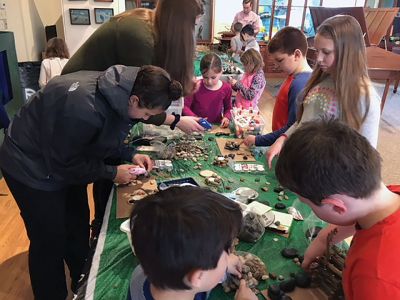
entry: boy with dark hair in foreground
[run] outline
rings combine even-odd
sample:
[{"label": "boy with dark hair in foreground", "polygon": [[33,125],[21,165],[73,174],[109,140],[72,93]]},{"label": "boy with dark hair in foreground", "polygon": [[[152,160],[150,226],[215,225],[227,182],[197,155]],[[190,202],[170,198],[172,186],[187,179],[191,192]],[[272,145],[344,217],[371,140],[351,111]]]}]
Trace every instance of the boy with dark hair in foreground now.
[{"label": "boy with dark hair in foreground", "polygon": [[370,144],[367,139],[352,129],[338,121],[330,120],[323,120],[305,123],[287,140],[276,164],[276,175],[281,184],[299,195],[300,200],[310,206],[316,215],[323,220],[332,224],[322,230],[306,251],[303,265],[306,269],[313,260],[325,252],[327,243],[327,235],[336,227],[338,231],[333,242],[337,243],[347,237],[348,227],[355,227],[357,231],[353,238],[351,247],[348,253],[343,274],[343,284],[346,300],[377,299],[400,299],[400,278],[398,270],[400,266],[400,240],[398,236],[400,229],[400,196],[388,190],[381,180],[381,159],[379,154]]},{"label": "boy with dark hair in foreground", "polygon": [[[134,271],[131,282],[129,299],[136,300],[162,300],[166,299],[193,300],[202,300],[207,298],[208,292],[224,279],[226,272],[240,276],[241,267],[238,257],[230,252],[233,240],[237,235],[240,229],[242,220],[242,213],[240,207],[234,202],[218,194],[206,189],[195,187],[173,187],[150,196],[136,204],[131,214],[131,231],[133,247],[140,264]],[[239,290],[236,296],[236,300],[256,300],[257,298],[242,280]]]}]

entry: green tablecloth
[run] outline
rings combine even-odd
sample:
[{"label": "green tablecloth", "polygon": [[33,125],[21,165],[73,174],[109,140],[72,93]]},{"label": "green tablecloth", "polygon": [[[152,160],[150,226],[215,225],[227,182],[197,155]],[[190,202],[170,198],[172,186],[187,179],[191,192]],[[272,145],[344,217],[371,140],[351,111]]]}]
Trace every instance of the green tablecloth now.
[{"label": "green tablecloth", "polygon": [[[110,198],[102,230],[91,269],[85,299],[99,299],[125,300],[128,292],[131,275],[138,262],[136,258],[132,253],[126,234],[120,231],[119,227],[124,220],[116,219],[116,192]],[[295,247],[303,253],[308,244],[304,234],[304,222],[298,221],[293,221],[289,239],[267,230],[263,237],[255,244],[241,242],[236,249],[257,254],[266,264],[268,271],[288,278],[291,272],[298,272],[301,268],[290,260],[283,258],[280,253],[281,249],[288,247]],[[203,169],[209,169],[213,170],[225,179],[225,186],[219,189],[222,193],[228,185],[233,190],[241,186],[249,187],[258,191],[259,195],[258,201],[263,202],[268,201],[271,207],[278,202],[277,195],[273,190],[278,184],[273,171],[268,170],[263,174],[236,174],[228,167],[221,168],[212,165],[213,158],[219,151],[214,141],[207,141],[210,135],[206,135],[205,140],[208,145],[210,153],[209,162],[203,162]],[[204,178],[200,177],[199,171],[193,169],[193,161],[174,161],[174,170],[171,174],[173,178],[193,177],[199,184],[204,185]],[[219,285],[211,293],[210,300],[233,299],[234,293],[225,294]],[[298,198],[288,191],[289,200],[282,200],[289,207]],[[298,207],[306,218],[311,209],[300,203]],[[275,282],[269,279],[258,287],[262,290],[267,287],[267,283]],[[268,192],[261,191],[261,187],[265,186],[266,181],[270,183]],[[227,178],[233,179],[233,183],[228,183]],[[264,163],[264,156],[258,161]],[[161,181],[167,178],[157,178]]]}]

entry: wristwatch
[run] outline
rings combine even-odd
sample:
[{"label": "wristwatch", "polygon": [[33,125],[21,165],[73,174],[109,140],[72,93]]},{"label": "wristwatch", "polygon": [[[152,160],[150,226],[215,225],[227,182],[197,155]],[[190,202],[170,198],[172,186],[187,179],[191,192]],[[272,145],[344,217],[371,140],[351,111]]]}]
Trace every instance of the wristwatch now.
[{"label": "wristwatch", "polygon": [[172,114],[175,118],[173,122],[171,123],[170,128],[172,130],[174,130],[177,124],[180,120],[180,117],[182,117],[178,114],[172,113]]}]

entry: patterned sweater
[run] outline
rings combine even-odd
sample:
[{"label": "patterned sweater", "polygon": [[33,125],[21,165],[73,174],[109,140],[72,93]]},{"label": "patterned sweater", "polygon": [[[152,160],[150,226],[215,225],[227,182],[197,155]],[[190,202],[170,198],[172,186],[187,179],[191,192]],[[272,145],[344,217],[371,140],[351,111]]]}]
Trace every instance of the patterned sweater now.
[{"label": "patterned sweater", "polygon": [[[299,126],[303,123],[321,117],[328,117],[339,118],[340,114],[340,107],[338,104],[338,100],[336,96],[334,83],[331,77],[327,77],[327,78],[311,89],[303,101],[303,114],[300,121],[293,124],[285,133],[289,137],[296,129]],[[377,144],[379,127],[380,113],[380,97],[371,85],[369,89],[370,95],[370,104],[368,113],[366,118],[362,124],[359,132],[368,139],[372,146],[376,148]],[[364,114],[366,108],[365,97],[363,94],[359,101],[362,114]]]}]

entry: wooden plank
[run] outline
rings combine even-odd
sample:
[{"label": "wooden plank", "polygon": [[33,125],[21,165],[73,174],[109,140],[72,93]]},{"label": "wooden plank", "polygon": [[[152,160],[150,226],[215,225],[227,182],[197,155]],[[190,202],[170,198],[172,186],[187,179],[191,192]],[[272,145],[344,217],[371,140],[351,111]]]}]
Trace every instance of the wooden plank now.
[{"label": "wooden plank", "polygon": [[365,19],[367,26],[369,38],[371,45],[378,45],[382,39],[386,34],[392,25],[393,21],[399,10],[399,8],[364,8],[365,15]]}]

